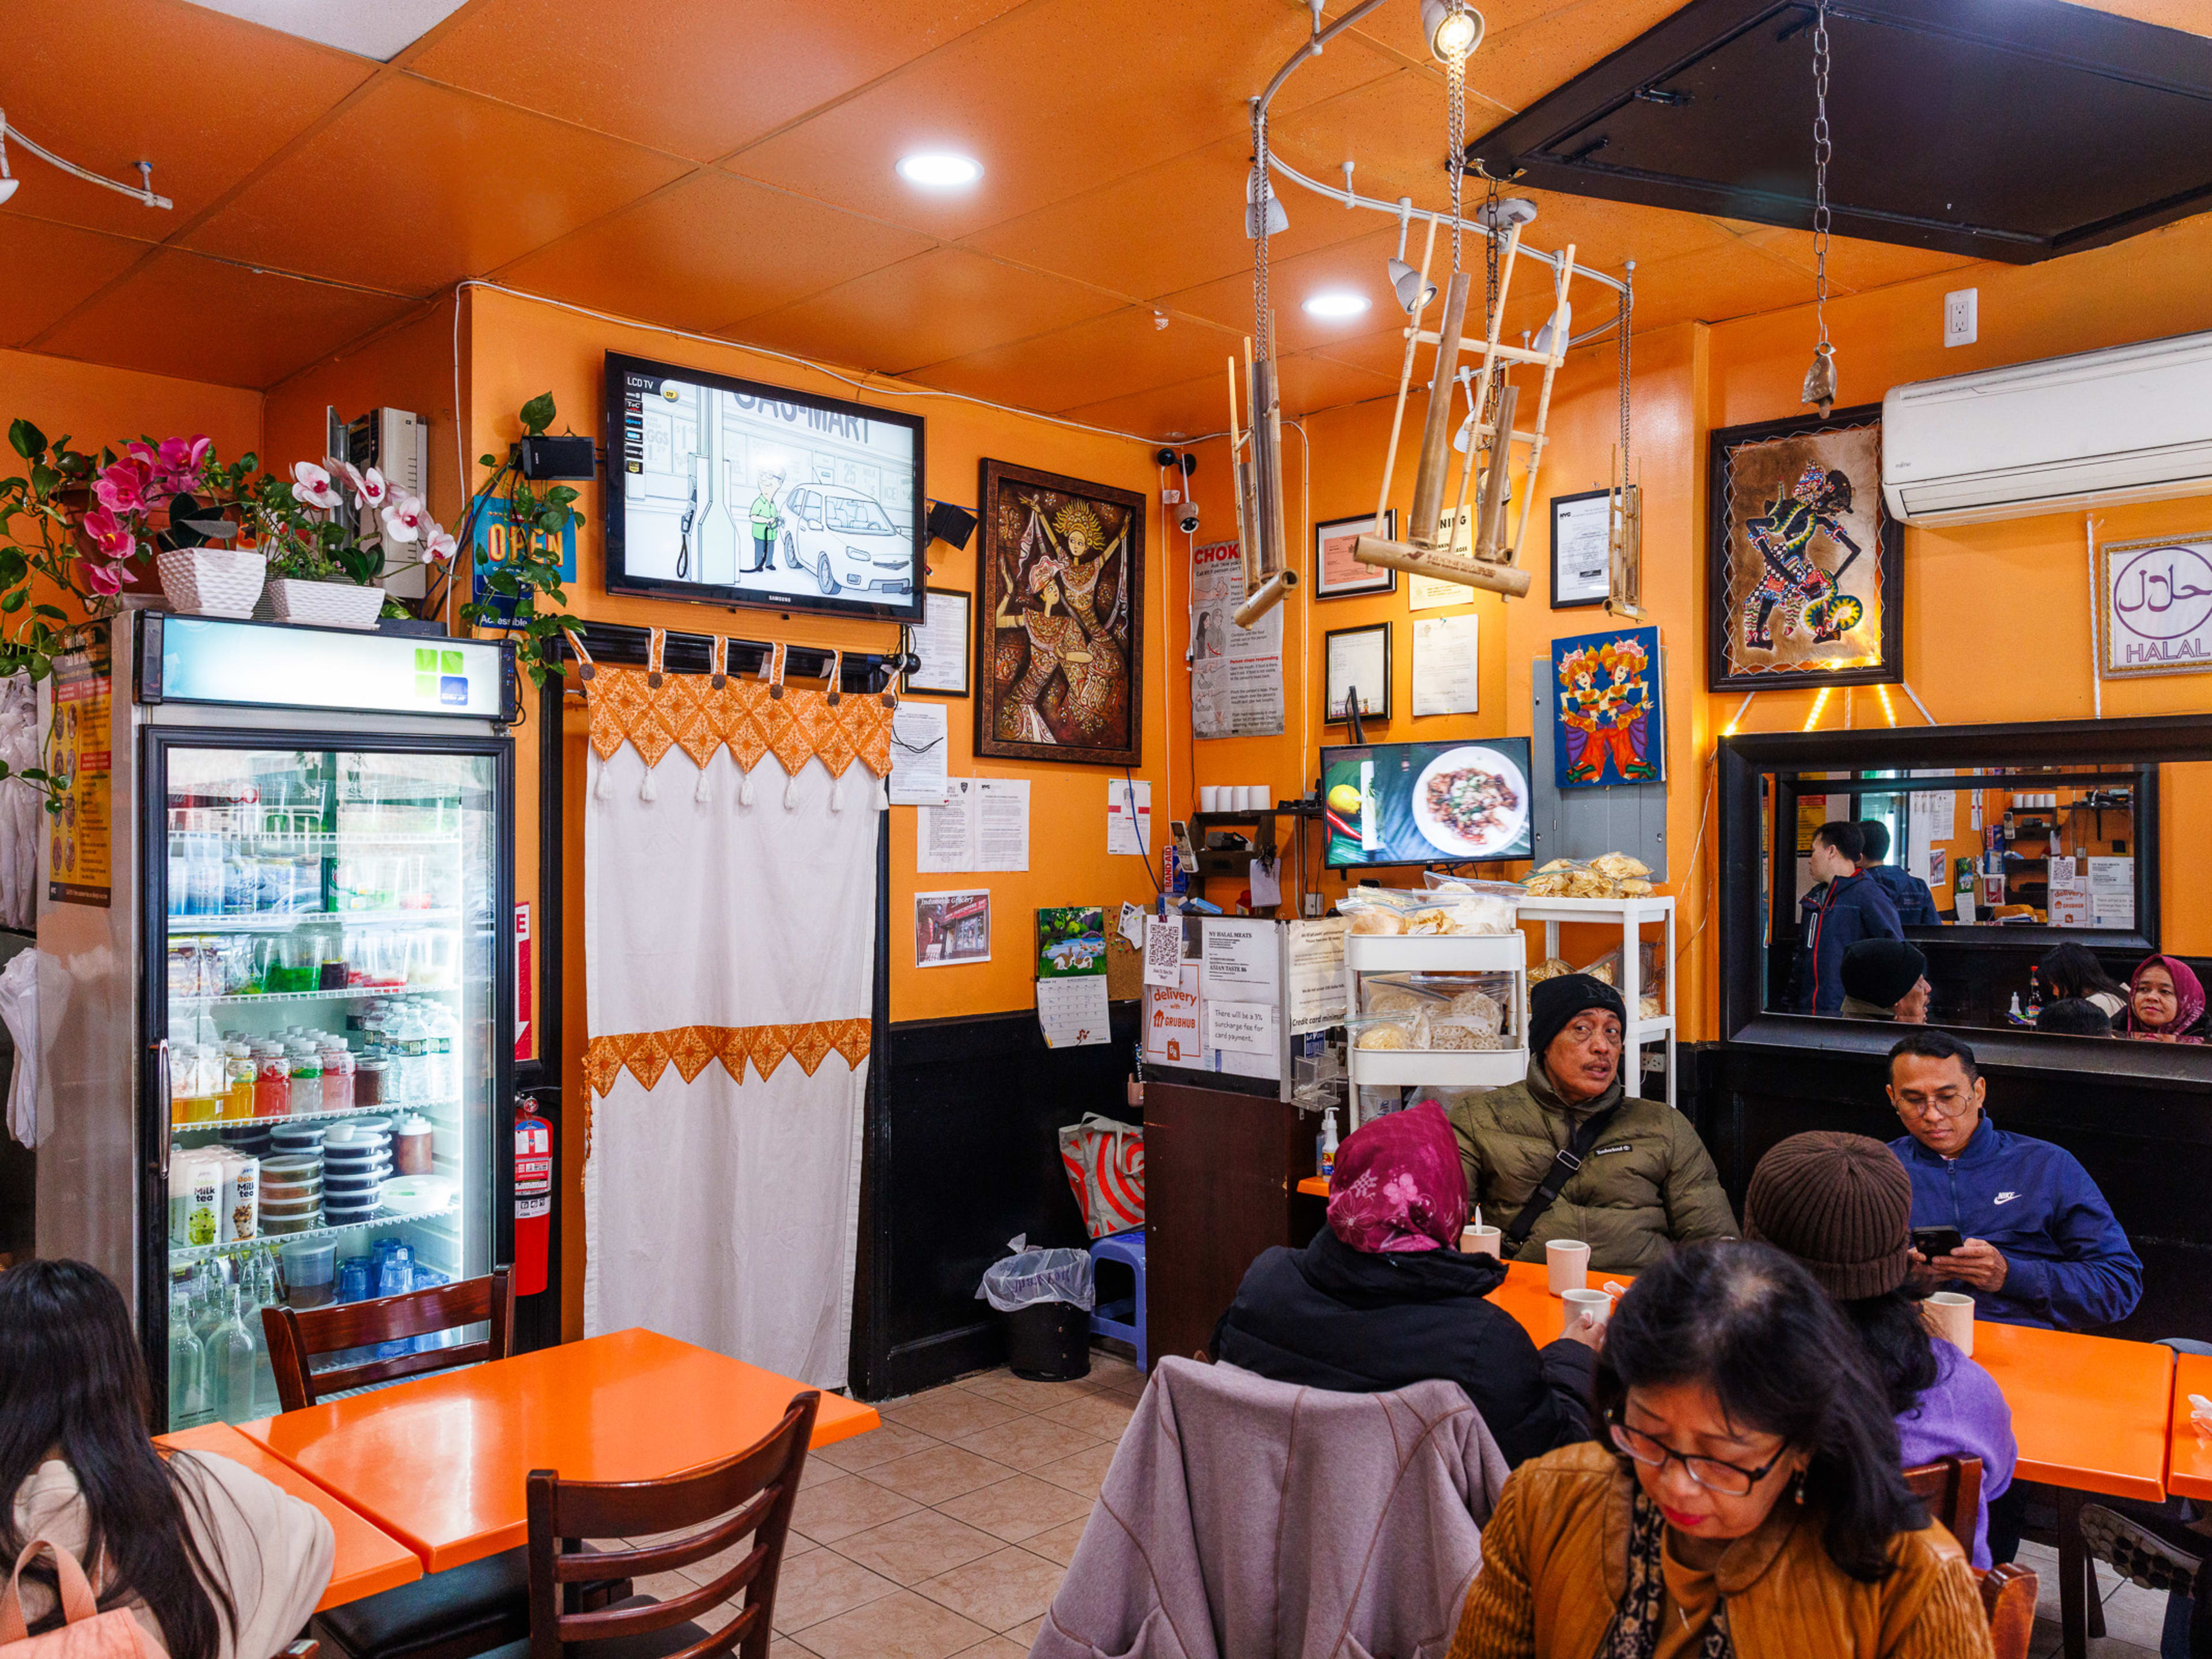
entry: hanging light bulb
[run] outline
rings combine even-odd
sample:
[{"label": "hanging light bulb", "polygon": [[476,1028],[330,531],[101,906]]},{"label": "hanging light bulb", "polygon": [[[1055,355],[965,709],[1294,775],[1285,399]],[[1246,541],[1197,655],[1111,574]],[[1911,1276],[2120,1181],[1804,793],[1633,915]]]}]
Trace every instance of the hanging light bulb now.
[{"label": "hanging light bulb", "polygon": [[1486,28],[1481,14],[1458,0],[1421,0],[1420,13],[1424,38],[1432,55],[1440,62],[1449,62],[1455,58],[1463,58],[1477,49]]},{"label": "hanging light bulb", "polygon": [[[1283,233],[1287,228],[1287,216],[1270,182],[1264,178],[1261,165],[1255,165],[1248,178],[1245,233],[1249,240],[1256,240],[1263,234],[1269,236]],[[1264,214],[1259,204],[1264,201]]]},{"label": "hanging light bulb", "polygon": [[1820,418],[1827,419],[1838,396],[1834,351],[1825,324],[1825,303],[1827,289],[1826,270],[1831,220],[1826,179],[1832,145],[1826,100],[1832,59],[1826,23],[1826,0],[1819,0],[1813,41],[1815,104],[1814,134],[1814,229],[1816,260],[1816,323],[1819,337],[1802,390],[1801,403],[1816,406]]}]

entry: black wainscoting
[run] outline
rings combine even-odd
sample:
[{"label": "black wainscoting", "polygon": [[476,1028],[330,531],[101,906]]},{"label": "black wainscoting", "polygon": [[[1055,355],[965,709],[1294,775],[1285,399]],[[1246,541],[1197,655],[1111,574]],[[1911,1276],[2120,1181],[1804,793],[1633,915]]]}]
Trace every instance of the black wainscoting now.
[{"label": "black wainscoting", "polygon": [[[2212,1085],[2191,1079],[2148,1079],[2099,1070],[2100,1041],[2045,1036],[2012,1041],[2068,1046],[2069,1065],[2011,1066],[1985,1060],[1990,1115],[2002,1128],[2051,1141],[2075,1154],[2100,1188],[2145,1266],[2145,1293],[2134,1315],[2103,1333],[2142,1340],[2169,1335],[2212,1339]],[[1739,1214],[1750,1174],[1763,1152],[1787,1136],[1810,1129],[1842,1130],[1893,1140],[1904,1129],[1885,1099],[1886,1044],[1866,1050],[1726,1043],[1699,1046],[1695,1069],[1699,1127]],[[1960,1033],[1978,1045],[1979,1033]],[[2129,1045],[2132,1060],[2144,1045]]]},{"label": "black wainscoting", "polygon": [[1142,1115],[1126,1104],[1140,1005],[1113,1005],[1110,1043],[1054,1050],[1045,1046],[1033,1011],[889,1025],[871,1103],[853,1375],[854,1393],[867,1401],[904,1395],[1003,1362],[999,1316],[975,1292],[984,1270],[1018,1234],[1036,1247],[1087,1247],[1088,1237],[1059,1157],[1058,1130],[1093,1111],[1136,1123]]}]

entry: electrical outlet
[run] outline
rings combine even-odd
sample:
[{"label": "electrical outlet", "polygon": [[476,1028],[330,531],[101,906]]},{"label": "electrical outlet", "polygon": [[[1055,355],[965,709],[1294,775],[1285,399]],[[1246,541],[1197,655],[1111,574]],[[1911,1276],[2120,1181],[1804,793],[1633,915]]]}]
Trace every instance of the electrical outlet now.
[{"label": "electrical outlet", "polygon": [[1173,506],[1180,503],[1182,499],[1182,494],[1179,489],[1165,489],[1162,492],[1162,501],[1164,505]]},{"label": "electrical outlet", "polygon": [[1949,348],[1975,343],[1978,337],[1978,289],[1969,289],[1946,293],[1943,303],[1944,346]]}]

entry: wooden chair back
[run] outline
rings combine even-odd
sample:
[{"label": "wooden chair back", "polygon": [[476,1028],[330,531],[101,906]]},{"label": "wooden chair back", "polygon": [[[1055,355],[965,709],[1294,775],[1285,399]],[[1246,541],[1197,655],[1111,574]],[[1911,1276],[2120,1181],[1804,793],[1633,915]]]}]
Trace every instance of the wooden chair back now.
[{"label": "wooden chair back", "polygon": [[2033,1628],[2038,1595],[2038,1580],[2035,1572],[2014,1564],[2002,1564],[1978,1576],[1983,1604],[1990,1620],[1995,1659],[2027,1659]]},{"label": "wooden chair back", "polygon": [[[316,1404],[320,1396],[365,1385],[507,1356],[514,1304],[507,1268],[501,1267],[489,1276],[408,1293],[301,1311],[282,1306],[266,1306],[261,1312],[282,1411],[289,1412]],[[314,1356],[488,1322],[487,1340],[417,1352],[316,1371],[310,1368]]]},{"label": "wooden chair back", "polygon": [[1952,1455],[1923,1466],[1904,1469],[1905,1482],[1927,1509],[1931,1519],[1943,1525],[1958,1542],[1971,1552],[1981,1505],[1983,1467],[1978,1458]]},{"label": "wooden chair back", "polygon": [[[820,1395],[810,1389],[794,1395],[777,1427],[752,1447],[698,1471],[663,1480],[619,1483],[563,1482],[556,1471],[532,1471],[526,1480],[532,1659],[564,1659],[571,1645],[665,1630],[744,1595],[738,1615],[669,1659],[705,1659],[734,1651],[740,1659],[767,1659],[778,1577]],[[713,1581],[651,1606],[563,1612],[565,1586],[585,1580],[671,1572],[729,1550],[750,1538],[750,1548]],[[580,1553],[580,1541],[679,1532],[684,1536],[627,1549]]]}]

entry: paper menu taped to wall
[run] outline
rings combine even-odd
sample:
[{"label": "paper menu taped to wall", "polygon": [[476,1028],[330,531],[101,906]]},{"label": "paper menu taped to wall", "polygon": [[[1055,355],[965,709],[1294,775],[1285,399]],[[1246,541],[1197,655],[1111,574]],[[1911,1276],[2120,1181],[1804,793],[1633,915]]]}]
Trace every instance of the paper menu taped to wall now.
[{"label": "paper menu taped to wall", "polygon": [[939,806],[945,803],[950,788],[947,770],[949,749],[947,714],[944,704],[902,701],[894,711],[890,744],[891,771],[888,788],[889,799],[893,805]]},{"label": "paper menu taped to wall", "polygon": [[1413,623],[1412,706],[1415,716],[1479,713],[1479,614],[1470,613],[1459,616],[1416,619]]},{"label": "paper menu taped to wall", "polygon": [[1150,781],[1116,777],[1107,779],[1107,851],[1109,855],[1132,854],[1149,857],[1152,844]]},{"label": "paper menu taped to wall", "polygon": [[1030,786],[1029,780],[949,779],[945,805],[920,810],[917,841],[917,872],[924,874],[984,872],[1025,872],[1029,867]]},{"label": "paper menu taped to wall", "polygon": [[1202,920],[1201,993],[1206,999],[1273,1002],[1278,975],[1276,927],[1268,921],[1209,917]]},{"label": "paper menu taped to wall", "polygon": [[1284,1001],[1291,1033],[1301,1034],[1342,1024],[1347,1016],[1344,941],[1348,922],[1341,917],[1310,921],[1294,921],[1285,924],[1289,981]]},{"label": "paper menu taped to wall", "polygon": [[1237,626],[1233,614],[1244,598],[1243,568],[1236,542],[1198,545],[1193,550],[1190,687],[1194,736],[1200,739],[1281,734],[1285,730],[1282,649],[1284,606],[1273,609],[1249,631]]}]

